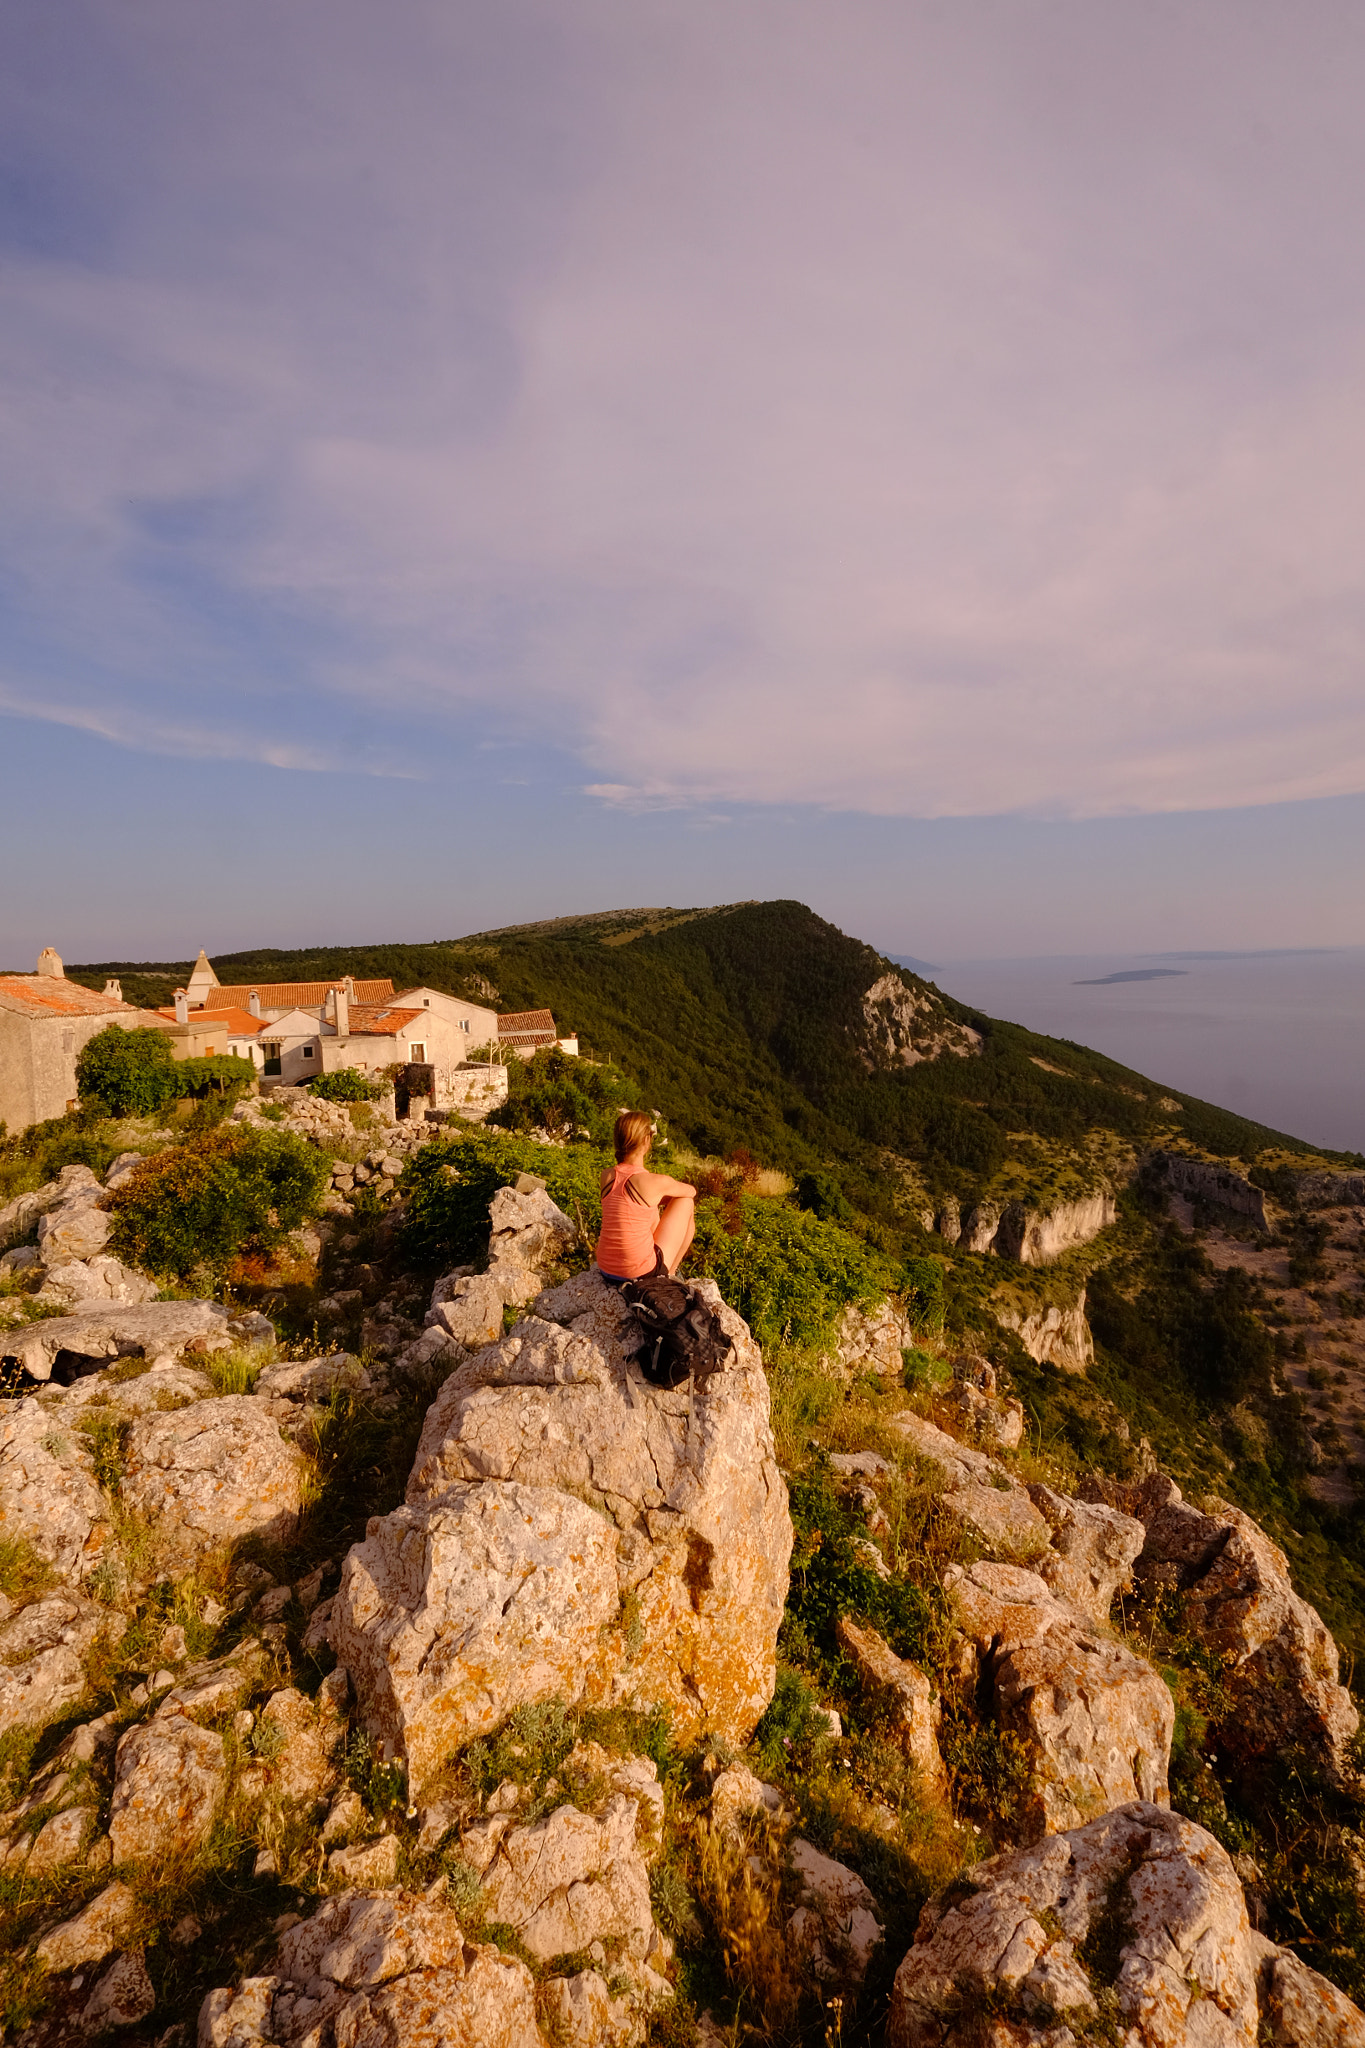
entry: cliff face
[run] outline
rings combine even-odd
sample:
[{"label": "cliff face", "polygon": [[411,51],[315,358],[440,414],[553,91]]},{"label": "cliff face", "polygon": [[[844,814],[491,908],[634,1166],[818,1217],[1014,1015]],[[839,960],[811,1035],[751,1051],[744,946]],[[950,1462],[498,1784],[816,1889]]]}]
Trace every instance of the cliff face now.
[{"label": "cliff face", "polygon": [[1100,1231],[1117,1219],[1115,1195],[1106,1187],[1043,1211],[1015,1200],[1002,1208],[988,1202],[976,1204],[963,1216],[956,1198],[945,1200],[934,1221],[938,1234],[963,1250],[1011,1258],[1023,1264],[1049,1263],[1071,1248],[1090,1242]]},{"label": "cliff face", "polygon": [[993,1310],[1002,1327],[1016,1332],[1028,1355],[1040,1363],[1050,1363],[1068,1372],[1084,1373],[1094,1361],[1093,1339],[1085,1315],[1085,1293],[1083,1289],[1076,1302],[1068,1308],[1050,1305],[1027,1314],[1012,1305],[996,1303]]},{"label": "cliff face", "polygon": [[969,1057],[981,1053],[981,1035],[971,1027],[956,1022],[930,990],[913,988],[898,975],[890,972],[877,979],[862,996],[862,1011],[865,1026],[863,1060],[868,1069],[898,1065],[908,1067],[949,1054],[958,1057]]},{"label": "cliff face", "polygon": [[1152,1164],[1171,1191],[1216,1205],[1250,1217],[1259,1229],[1269,1230],[1264,1194],[1247,1179],[1228,1166],[1170,1153],[1155,1153]]}]

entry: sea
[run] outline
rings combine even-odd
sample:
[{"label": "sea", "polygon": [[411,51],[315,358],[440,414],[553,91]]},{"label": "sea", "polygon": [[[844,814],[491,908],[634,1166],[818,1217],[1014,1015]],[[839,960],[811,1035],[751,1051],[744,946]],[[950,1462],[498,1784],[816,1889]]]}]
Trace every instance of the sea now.
[{"label": "sea", "polygon": [[1053,1037],[1092,1047],[1168,1088],[1188,1093],[1326,1149],[1365,1152],[1365,953],[1362,949],[1065,956],[954,960],[932,966],[908,961],[947,993],[990,1014]]}]

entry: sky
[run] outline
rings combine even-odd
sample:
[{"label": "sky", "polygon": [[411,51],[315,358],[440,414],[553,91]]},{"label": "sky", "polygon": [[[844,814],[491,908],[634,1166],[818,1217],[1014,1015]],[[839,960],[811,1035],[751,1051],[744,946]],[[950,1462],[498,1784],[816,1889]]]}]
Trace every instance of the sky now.
[{"label": "sky", "polygon": [[48,942],[70,959],[177,956],[261,944],[432,938],[586,908],[794,895],[887,950],[929,957],[1361,943],[1365,817],[1365,133],[1365,13],[1346,1],[1158,0],[780,0],[483,0],[6,1],[0,46],[0,964],[23,967]]}]

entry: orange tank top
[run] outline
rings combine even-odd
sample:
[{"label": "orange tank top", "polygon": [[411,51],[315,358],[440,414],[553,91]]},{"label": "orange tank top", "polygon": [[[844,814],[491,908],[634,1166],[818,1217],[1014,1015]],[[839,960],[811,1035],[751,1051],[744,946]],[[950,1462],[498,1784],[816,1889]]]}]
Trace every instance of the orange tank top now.
[{"label": "orange tank top", "polygon": [[597,1246],[596,1260],[599,1270],[619,1278],[637,1279],[654,1268],[656,1257],[654,1234],[659,1218],[658,1206],[640,1203],[627,1192],[627,1183],[639,1169],[628,1162],[616,1165],[611,1183],[602,1198],[602,1227]]}]

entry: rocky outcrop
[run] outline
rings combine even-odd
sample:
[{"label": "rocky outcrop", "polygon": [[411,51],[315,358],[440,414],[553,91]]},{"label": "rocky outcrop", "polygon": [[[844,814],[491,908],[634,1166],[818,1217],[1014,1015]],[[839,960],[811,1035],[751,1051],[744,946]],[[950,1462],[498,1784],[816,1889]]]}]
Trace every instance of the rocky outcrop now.
[{"label": "rocky outcrop", "polygon": [[1106,1187],[1046,1210],[1035,1210],[1019,1202],[1011,1202],[1004,1207],[991,1248],[1000,1256],[1012,1258],[1023,1264],[1045,1264],[1073,1247],[1089,1242],[1118,1218],[1114,1193]]},{"label": "rocky outcrop", "polygon": [[621,1793],[612,1793],[599,1817],[567,1804],[530,1826],[509,1825],[512,1816],[500,1815],[466,1832],[461,1853],[475,1864],[490,1919],[512,1926],[530,1954],[541,1962],[611,1942],[633,1963],[642,1964],[659,1949],[651,1911],[648,1867],[635,1842],[639,1801]]},{"label": "rocky outcrop", "polygon": [[127,1356],[144,1355],[154,1358],[177,1355],[199,1339],[199,1350],[230,1349],[235,1339],[227,1309],[208,1300],[177,1300],[129,1305],[100,1305],[0,1333],[0,1353],[24,1368],[34,1380],[47,1381],[60,1354],[68,1352],[83,1360],[108,1361]]},{"label": "rocky outcrop", "polygon": [[89,1168],[74,1167],[66,1170],[72,1177],[58,1201],[47,1208],[38,1222],[37,1239],[40,1256],[45,1266],[52,1268],[70,1261],[84,1261],[103,1253],[112,1227],[110,1217],[100,1206],[105,1190]]},{"label": "rocky outcrop", "polygon": [[1151,1155],[1150,1172],[1170,1192],[1199,1200],[1248,1217],[1262,1230],[1270,1229],[1264,1193],[1244,1176],[1225,1164],[1197,1159],[1179,1153],[1157,1152]]},{"label": "rocky outcrop", "polygon": [[42,1303],[72,1309],[103,1302],[131,1305],[153,1300],[159,1290],[154,1280],[109,1255],[97,1255],[85,1261],[71,1260],[52,1267],[45,1274],[37,1298]]},{"label": "rocky outcrop", "polygon": [[934,990],[914,988],[894,971],[880,976],[862,996],[863,1027],[859,1051],[863,1064],[870,1070],[888,1067],[908,1067],[947,1055],[967,1057],[981,1053],[982,1037],[974,1028],[956,1022]]},{"label": "rocky outcrop", "polygon": [[1112,1507],[1061,1495],[1039,1482],[1029,1485],[1029,1496],[1052,1530],[1051,1550],[1038,1561],[1039,1574],[1059,1598],[1097,1627],[1108,1621],[1116,1594],[1132,1585],[1132,1568],[1143,1547],[1146,1532],[1140,1521]]},{"label": "rocky outcrop", "polygon": [[536,2019],[535,1982],[526,1965],[488,1944],[469,1943],[455,1914],[443,1905],[408,1893],[350,1891],[325,1901],[313,1917],[284,1933],[267,1972],[208,1994],[199,2015],[198,2048],[291,2048],[326,2039],[362,2048],[545,2048]]},{"label": "rocky outcrop", "polygon": [[947,1782],[937,1739],[939,1708],[930,1679],[913,1665],[897,1656],[877,1631],[857,1623],[846,1614],[837,1622],[838,1641],[857,1669],[863,1688],[885,1715],[892,1737],[917,1767],[926,1792],[942,1792]]},{"label": "rocky outcrop", "polygon": [[1018,1399],[999,1395],[996,1370],[989,1361],[975,1353],[962,1353],[952,1360],[952,1379],[939,1397],[955,1422],[973,1443],[994,1450],[1012,1450],[1021,1442],[1024,1432],[1024,1410]]},{"label": "rocky outcrop", "polygon": [[1013,1560],[1038,1556],[1049,1547],[1050,1530],[1025,1489],[997,1460],[959,1441],[912,1411],[903,1411],[889,1418],[887,1426],[903,1437],[919,1457],[939,1475],[945,1484],[939,1507],[965,1529],[991,1554]]},{"label": "rocky outcrop", "polygon": [[428,1413],[403,1508],[376,1521],[347,1558],[329,1624],[331,1644],[354,1678],[367,1727],[407,1757],[414,1782],[458,1746],[496,1726],[520,1704],[558,1694],[569,1700],[669,1705],[677,1731],[746,1740],[771,1696],[792,1536],[785,1488],[774,1458],[763,1364],[748,1329],[707,1282],[696,1290],[714,1309],[733,1347],[726,1365],[693,1391],[651,1388],[633,1363],[640,1333],[618,1296],[590,1271],[539,1297],[533,1314],[451,1374]]},{"label": "rocky outcrop", "polygon": [[136,1726],[120,1739],[117,1750],[109,1829],[116,1864],[173,1854],[195,1847],[208,1834],[222,1792],[225,1774],[223,1737],[178,1714]]},{"label": "rocky outcrop", "polygon": [[577,1240],[578,1228],[556,1205],[541,1185],[499,1188],[490,1205],[490,1263],[485,1273],[460,1268],[436,1281],[422,1337],[404,1353],[401,1362],[408,1367],[452,1366],[464,1355],[497,1341],[504,1328],[504,1310],[526,1306],[545,1288],[547,1273],[561,1262]]},{"label": "rocky outcrop", "polygon": [[1340,1782],[1354,1779],[1348,1749],[1360,1722],[1349,1693],[1339,1682],[1337,1644],[1315,1610],[1294,1592],[1285,1555],[1248,1516],[1230,1504],[1214,1498],[1204,1512],[1185,1502],[1176,1483],[1158,1472],[1134,1486],[1093,1480],[1087,1490],[1101,1493],[1144,1524],[1144,1542],[1134,1567],[1135,1579],[1151,1593],[1170,1592],[1180,1596],[1184,1627],[1219,1658],[1232,1709],[1218,1732],[1223,1753],[1249,1770],[1292,1747],[1306,1749]]},{"label": "rocky outcrop", "polygon": [[1300,1174],[1297,1178],[1297,1191],[1300,1202],[1307,1207],[1318,1207],[1365,1204],[1365,1173],[1336,1173],[1320,1170]]},{"label": "rocky outcrop", "polygon": [[1094,1363],[1093,1339],[1085,1314],[1085,1292],[1082,1288],[1075,1304],[1068,1308],[1052,1304],[1026,1312],[1014,1303],[998,1300],[992,1301],[992,1311],[1001,1326],[1016,1333],[1028,1355],[1038,1362],[1050,1363],[1068,1372],[1083,1373]]},{"label": "rocky outcrop", "polygon": [[62,1425],[60,1414],[49,1414],[36,1397],[0,1404],[0,1538],[24,1540],[68,1582],[79,1585],[97,1567],[112,1538],[109,1504],[96,1481],[89,1438]]},{"label": "rocky outcrop", "polygon": [[889,1301],[877,1308],[866,1309],[852,1303],[845,1309],[839,1325],[834,1361],[840,1371],[849,1375],[866,1371],[899,1377],[903,1369],[902,1351],[912,1342],[908,1318]]},{"label": "rocky outcrop", "polygon": [[57,1178],[36,1190],[24,1192],[0,1207],[0,1251],[32,1235],[46,1213],[79,1190],[98,1185],[90,1168],[80,1165],[72,1165],[63,1169]]},{"label": "rocky outcrop", "polygon": [[129,1886],[119,1880],[106,1887],[78,1914],[54,1927],[38,1941],[35,1952],[37,1960],[50,1972],[68,1971],[101,1960],[115,1948],[134,1922],[137,1906],[135,1895]]},{"label": "rocky outcrop", "polygon": [[1174,1714],[1172,1694],[1152,1666],[1117,1643],[1084,1627],[1034,1572],[985,1562],[967,1568],[952,1566],[943,1580],[961,1626],[975,1646],[997,1726],[1018,1740],[1028,1760],[1029,1780],[1019,1820],[1032,1833],[1056,1832],[1133,1798],[1165,1803]]},{"label": "rocky outcrop", "polygon": [[149,1414],[132,1424],[126,1440],[121,1496],[126,1507],[152,1523],[165,1556],[189,1564],[207,1548],[253,1535],[283,1543],[295,1532],[301,1510],[304,1460],[285,1440],[263,1405],[247,1395],[199,1402],[174,1412]]},{"label": "rocky outcrop", "polygon": [[0,1625],[0,1733],[18,1725],[41,1726],[82,1697],[86,1684],[84,1661],[101,1632],[117,1636],[123,1632],[123,1620],[77,1594],[58,1592],[36,1601]]},{"label": "rocky outcrop", "polygon": [[[1251,1930],[1239,1881],[1229,1857],[1212,1836],[1166,1809],[1132,1802],[1088,1824],[980,1865],[923,1910],[914,1943],[896,1974],[887,2032],[888,2048],[941,2048],[975,2037],[1056,2048],[1079,2039],[1120,2039],[1130,2048],[1252,2048],[1264,2017],[1268,2038],[1288,2044],[1356,2041],[1362,2015],[1331,1986]],[[1342,2030],[1331,2033],[1323,2022],[1339,2014]]]}]

